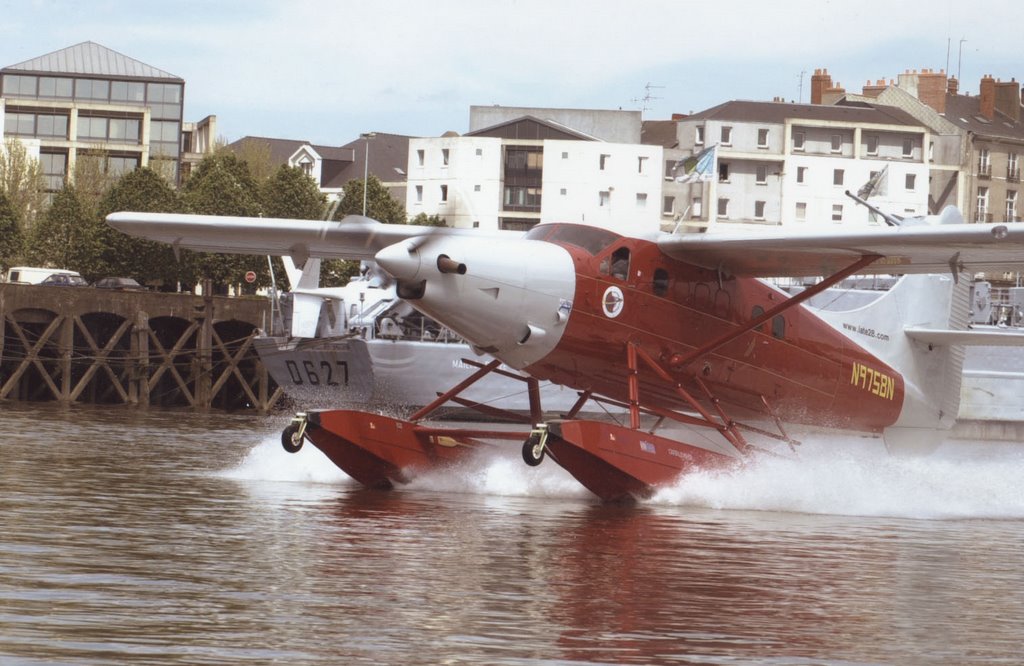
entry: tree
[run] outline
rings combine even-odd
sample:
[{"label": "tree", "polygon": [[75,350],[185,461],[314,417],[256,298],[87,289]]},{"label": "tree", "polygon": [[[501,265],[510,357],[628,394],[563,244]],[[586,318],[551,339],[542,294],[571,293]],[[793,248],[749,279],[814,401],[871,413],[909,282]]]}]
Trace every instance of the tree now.
[{"label": "tree", "polygon": [[262,183],[275,174],[275,167],[273,163],[270,143],[266,140],[248,137],[235,144],[230,150],[242,161],[246,163],[253,178],[258,182]]},{"label": "tree", "polygon": [[[158,282],[165,286],[176,286],[179,281],[188,284],[195,284],[192,252],[181,251],[181,260],[176,259],[171,246],[127,235],[103,223],[100,228],[102,265],[104,274],[112,276],[130,276],[145,284]],[[126,174],[109,189],[97,205],[97,215],[102,222],[110,213],[120,211],[154,212],[171,213],[182,211],[182,206],[178,194],[162,176],[148,167],[142,167]]]},{"label": "tree", "polygon": [[46,184],[39,161],[30,156],[26,147],[19,139],[9,138],[4,141],[3,148],[0,152],[0,193],[5,194],[20,224],[23,233],[27,233],[44,207],[46,198]]},{"label": "tree", "polygon": [[[366,215],[383,223],[404,224],[408,221],[404,205],[393,198],[377,177],[371,174],[367,179],[366,200]],[[344,187],[344,193],[333,219],[340,219],[346,215],[362,215],[364,194],[363,187],[363,179],[351,179]]]},{"label": "tree", "polygon": [[263,182],[260,188],[261,201],[264,215],[268,217],[299,219],[322,219],[325,213],[326,197],[321,193],[314,180],[307,175],[299,168],[282,165],[273,175]]},{"label": "tree", "polygon": [[103,196],[117,181],[118,177],[107,170],[107,157],[102,154],[93,154],[80,152],[75,162],[72,181],[80,201],[91,210],[95,210]]},{"label": "tree", "polygon": [[77,270],[89,281],[102,277],[101,252],[99,221],[84,207],[73,185],[66,185],[55,197],[45,216],[34,225],[30,233],[26,255],[31,263],[42,266],[50,265],[60,268]]},{"label": "tree", "polygon": [[408,223],[414,225],[438,227],[447,227],[446,220],[435,214],[429,216],[425,213],[421,212]]},{"label": "tree", "polygon": [[[228,151],[220,151],[203,159],[189,177],[183,189],[182,199],[187,211],[200,214],[257,217],[262,213],[258,188],[245,162]],[[224,293],[228,285],[242,285],[246,272],[251,270],[257,274],[256,282],[248,288],[269,287],[271,281],[265,258],[248,255],[203,254],[196,257],[196,268],[199,277],[212,279],[217,292]]]},{"label": "tree", "polygon": [[0,191],[0,270],[5,270],[19,263],[23,249],[23,241],[24,237],[13,208],[5,194]]}]

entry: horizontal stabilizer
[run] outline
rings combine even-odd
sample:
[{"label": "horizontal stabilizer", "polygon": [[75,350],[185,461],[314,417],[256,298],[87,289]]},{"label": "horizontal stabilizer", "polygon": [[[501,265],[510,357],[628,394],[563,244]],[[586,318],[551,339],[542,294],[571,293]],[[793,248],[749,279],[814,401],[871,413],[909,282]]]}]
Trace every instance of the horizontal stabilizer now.
[{"label": "horizontal stabilizer", "polygon": [[908,327],[904,329],[907,336],[913,339],[932,344],[947,345],[992,346],[1024,346],[1024,332],[1020,332],[989,329],[979,330],[975,329],[964,330],[933,329],[914,327]]}]

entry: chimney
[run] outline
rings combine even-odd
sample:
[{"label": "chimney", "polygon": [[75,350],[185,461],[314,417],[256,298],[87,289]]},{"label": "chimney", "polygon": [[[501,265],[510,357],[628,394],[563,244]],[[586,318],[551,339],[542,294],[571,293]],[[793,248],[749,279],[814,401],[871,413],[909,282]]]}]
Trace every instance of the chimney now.
[{"label": "chimney", "polygon": [[846,92],[839,82],[836,82],[834,86],[829,86],[822,91],[821,104],[830,105],[834,104],[845,96]]},{"label": "chimney", "polygon": [[995,79],[990,75],[985,75],[980,82],[980,90],[979,94],[980,98],[980,115],[989,120],[994,120],[995,102]]},{"label": "chimney", "polygon": [[877,98],[887,87],[884,79],[878,79],[873,85],[869,79],[863,87],[862,94],[866,97]]},{"label": "chimney", "polygon": [[996,82],[995,87],[995,109],[1016,123],[1020,121],[1021,117],[1021,88],[1019,83],[1013,78],[1008,82]]},{"label": "chimney", "polygon": [[811,104],[822,104],[822,100],[824,95],[824,91],[832,86],[831,76],[828,74],[827,69],[816,69],[811,79],[811,95],[810,100]]},{"label": "chimney", "polygon": [[946,73],[942,70],[935,72],[929,69],[924,69],[920,74],[918,78],[918,99],[923,103],[932,108],[937,112],[941,114],[945,112],[947,81]]},{"label": "chimney", "polygon": [[947,94],[952,95],[958,95],[958,80],[954,77],[949,77],[947,85]]}]

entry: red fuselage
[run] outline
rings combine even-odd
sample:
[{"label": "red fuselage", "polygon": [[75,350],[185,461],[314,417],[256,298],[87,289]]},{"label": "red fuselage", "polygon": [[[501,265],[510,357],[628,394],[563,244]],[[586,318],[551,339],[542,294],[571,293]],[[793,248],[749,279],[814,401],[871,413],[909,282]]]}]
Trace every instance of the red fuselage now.
[{"label": "red fuselage", "polygon": [[[699,377],[713,395],[738,416],[769,415],[767,405],[783,421],[876,433],[897,421],[905,397],[903,376],[804,307],[798,304],[738,337],[679,366],[678,361],[725,334],[748,326],[754,318],[784,302],[789,295],[758,279],[726,277],[665,256],[655,243],[591,228],[592,237],[582,238],[583,228],[560,232],[571,225],[546,225],[531,232],[530,237],[556,243],[569,251],[575,265],[576,283],[572,311],[563,334],[553,352],[526,368],[534,376],[627,402],[627,346],[631,341],[672,372],[674,380],[695,397],[706,397],[693,377]],[[639,374],[641,404],[673,409],[686,408],[673,387],[642,366]]]}]

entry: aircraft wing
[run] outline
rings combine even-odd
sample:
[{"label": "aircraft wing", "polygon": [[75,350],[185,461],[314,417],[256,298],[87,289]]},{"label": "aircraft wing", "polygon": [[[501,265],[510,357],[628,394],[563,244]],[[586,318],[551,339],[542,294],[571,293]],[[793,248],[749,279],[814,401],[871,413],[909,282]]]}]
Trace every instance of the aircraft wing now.
[{"label": "aircraft wing", "polygon": [[[481,237],[481,231],[414,225],[384,224],[366,217],[351,215],[340,221],[308,220],[130,212],[117,212],[107,216],[107,223],[127,234],[192,250],[206,252],[283,256],[290,256],[299,264],[312,257],[372,260],[379,250],[405,239],[436,234],[452,235],[473,234]],[[496,237],[520,238],[522,231],[496,231],[486,234]]]},{"label": "aircraft wing", "polygon": [[879,274],[930,273],[948,273],[955,269],[975,272],[1024,271],[1024,224],[944,224],[889,227],[802,233],[752,229],[740,235],[729,232],[662,236],[658,241],[659,247],[667,256],[729,275],[761,277],[830,276],[865,255],[878,255],[880,259],[859,272]]}]

